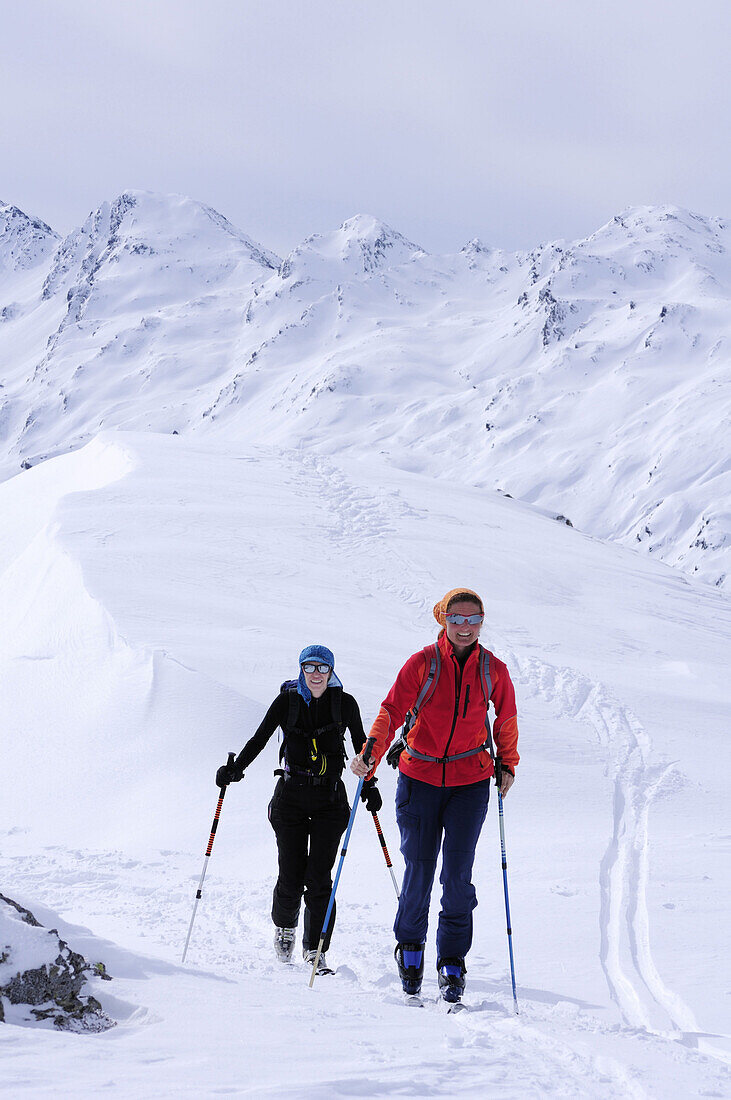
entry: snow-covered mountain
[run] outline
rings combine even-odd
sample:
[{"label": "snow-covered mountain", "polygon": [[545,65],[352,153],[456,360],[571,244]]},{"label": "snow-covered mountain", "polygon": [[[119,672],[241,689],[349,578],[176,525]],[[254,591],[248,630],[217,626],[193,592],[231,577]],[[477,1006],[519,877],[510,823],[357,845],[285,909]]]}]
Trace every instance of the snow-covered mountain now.
[{"label": "snow-covered mountain", "polygon": [[30,217],[19,209],[0,200],[0,274],[4,277],[12,276],[19,272],[32,268],[43,262],[55,249],[59,242],[59,237],[48,225],[36,218]]},{"label": "snow-covered mountain", "polygon": [[[3,207],[0,440],[5,481],[0,486],[0,705],[2,717],[0,888],[89,963],[88,989],[117,1028],[95,1037],[60,1034],[17,967],[46,973],[51,938],[4,921],[0,1040],[11,1094],[35,1098],[62,1082],[70,1096],[95,1098],[114,1081],[123,1096],[238,1094],[297,1097],[438,1095],[495,1096],[685,1097],[728,1093],[728,1000],[724,975],[728,603],[723,586],[729,474],[722,436],[728,356],[728,231],[722,223],[668,208],[631,210],[585,241],[511,255],[472,241],[454,256],[434,256],[364,215],[306,241],[282,261],[191,199],[131,192],[100,208],[62,243],[43,224]],[[513,1015],[496,813],[491,809],[474,870],[479,899],[465,1013],[404,1009],[393,962],[394,893],[369,816],[361,809],[351,836],[330,960],[337,974],[308,988],[304,966],[280,967],[272,957],[270,907],[277,855],[267,815],[278,751],[273,739],[227,797],[186,967],[178,966],[215,803],[214,769],[253,732],[305,642],[326,640],[368,726],[404,657],[434,637],[433,601],[463,582],[483,593],[489,610],[482,640],[508,663],[517,688],[522,760],[506,809],[520,1016]],[[400,875],[392,771],[380,767],[384,828]],[[655,558],[681,565],[719,586],[696,585]],[[433,934],[427,946],[427,988],[435,990]]]},{"label": "snow-covered mountain", "polygon": [[356,458],[376,452],[392,466],[507,493],[598,537],[617,540],[720,586],[728,583],[730,473],[727,446],[731,268],[728,224],[671,207],[635,208],[617,217],[584,241],[547,244],[527,253],[505,253],[473,240],[455,255],[434,257],[372,217],[355,216],[333,232],[310,237],[283,261],[242,234],[211,209],[181,197],[129,192],[102,206],[61,244],[48,227],[4,206],[0,245],[0,363],[0,469],[5,476],[82,444],[104,427],[205,435],[249,445],[264,443]]}]

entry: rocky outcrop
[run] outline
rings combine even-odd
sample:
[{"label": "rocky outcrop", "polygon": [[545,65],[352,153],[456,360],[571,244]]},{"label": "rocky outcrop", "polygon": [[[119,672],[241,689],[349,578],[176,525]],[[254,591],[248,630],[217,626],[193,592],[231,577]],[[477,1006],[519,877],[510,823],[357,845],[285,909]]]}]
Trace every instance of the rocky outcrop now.
[{"label": "rocky outcrop", "polygon": [[59,244],[59,236],[51,228],[38,218],[29,216],[15,206],[0,201],[0,275],[6,273],[23,272],[43,262]]},{"label": "rocky outcrop", "polygon": [[115,1022],[104,1012],[97,998],[83,992],[90,972],[109,980],[102,963],[92,965],[60,938],[56,929],[45,929],[27,909],[0,893],[0,1022],[51,1024],[59,1029],[80,1032],[99,1032],[114,1026]]}]

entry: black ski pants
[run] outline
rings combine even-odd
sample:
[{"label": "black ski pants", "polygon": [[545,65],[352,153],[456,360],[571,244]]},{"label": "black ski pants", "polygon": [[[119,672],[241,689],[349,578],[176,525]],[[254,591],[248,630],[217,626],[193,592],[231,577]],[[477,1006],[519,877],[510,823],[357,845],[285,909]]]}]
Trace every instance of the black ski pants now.
[{"label": "black ski pants", "polygon": [[[269,806],[269,818],[277,839],[279,874],[273,893],[272,920],[279,927],[297,927],[303,894],[305,906],[303,950],[317,949],[332,888],[332,870],[338,853],[339,843],[348,823],[350,811],[344,784],[340,779],[333,785],[313,785],[298,777],[279,779]],[[335,920],[334,906],[323,948],[328,949]]]}]

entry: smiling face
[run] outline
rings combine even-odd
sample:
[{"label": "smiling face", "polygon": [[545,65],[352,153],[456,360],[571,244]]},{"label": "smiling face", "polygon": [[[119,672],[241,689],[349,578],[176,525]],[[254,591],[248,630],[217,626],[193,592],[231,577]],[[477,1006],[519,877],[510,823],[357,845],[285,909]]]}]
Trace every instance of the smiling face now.
[{"label": "smiling face", "polygon": [[[460,653],[469,648],[477,641],[482,627],[482,621],[475,624],[464,623],[459,625],[454,623],[446,622],[445,626],[447,637],[456,652]],[[450,603],[447,614],[451,615],[472,616],[483,613],[480,605],[471,600],[466,599]]]},{"label": "smiling face", "polygon": [[308,688],[314,698],[320,698],[327,688],[331,673],[331,669],[325,673],[316,670],[312,672],[308,672],[303,669],[303,674]]}]

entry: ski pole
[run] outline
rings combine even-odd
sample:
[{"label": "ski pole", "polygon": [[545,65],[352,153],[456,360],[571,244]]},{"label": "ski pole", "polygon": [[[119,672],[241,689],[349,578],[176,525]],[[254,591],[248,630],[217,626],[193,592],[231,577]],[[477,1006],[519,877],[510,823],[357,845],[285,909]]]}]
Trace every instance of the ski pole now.
[{"label": "ski pole", "polygon": [[[221,791],[213,821],[208,846],[206,852],[201,876],[196,894],[193,910],[183,953],[181,960],[184,964],[190,940],[198,904],[201,897],[202,888],[217,829],[223,801],[228,786],[223,786]],[[235,753],[231,752],[228,756],[227,763],[229,767],[235,762]]]},{"label": "ski pole", "polygon": [[[354,821],[360,799],[360,795],[364,780],[362,775],[359,780],[344,840],[339,863],[333,885],[322,928],[321,935],[308,987],[312,988],[327,932],[334,903],[336,892]],[[375,742],[375,738],[369,738],[366,742],[362,754],[363,761],[367,763],[370,758],[372,747]]]},{"label": "ski pole", "polygon": [[508,940],[512,985],[515,1014],[519,1014],[517,998],[512,939],[512,934],[507,877],[507,866],[504,825],[503,799],[498,785],[499,826],[500,832],[502,866]]},{"label": "ski pole", "polygon": [[386,864],[391,876],[397,898],[400,899],[400,892],[386,844],[385,838],[380,825],[377,813],[373,811],[372,816],[374,823],[385,858]]}]

